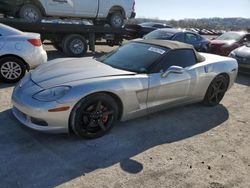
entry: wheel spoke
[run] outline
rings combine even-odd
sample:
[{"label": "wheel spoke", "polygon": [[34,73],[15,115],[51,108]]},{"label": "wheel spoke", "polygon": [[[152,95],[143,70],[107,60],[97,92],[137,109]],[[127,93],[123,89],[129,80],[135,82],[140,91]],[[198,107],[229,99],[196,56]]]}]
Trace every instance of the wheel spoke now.
[{"label": "wheel spoke", "polygon": [[9,68],[7,67],[5,67],[5,65],[0,69],[5,70],[9,70]]},{"label": "wheel spoke", "polygon": [[225,91],[225,89],[222,89],[218,90],[218,93],[223,94]]},{"label": "wheel spoke", "polygon": [[221,83],[220,81],[217,88],[219,88],[217,89],[221,88],[221,87],[223,84],[222,80]]},{"label": "wheel spoke", "polygon": [[103,116],[108,116],[113,114],[115,112],[111,111],[106,111],[108,112],[103,112]]},{"label": "wheel spoke", "polygon": [[12,70],[14,67],[14,63],[12,62],[10,62],[10,66]]},{"label": "wheel spoke", "polygon": [[88,116],[92,114],[93,113],[85,111],[84,110],[83,115],[87,115]]},{"label": "wheel spoke", "polygon": [[13,72],[14,78],[17,78],[21,75],[19,73],[15,72]]},{"label": "wheel spoke", "polygon": [[219,97],[217,93],[215,96],[216,103],[217,103],[221,102],[219,101]]},{"label": "wheel spoke", "polygon": [[99,100],[96,107],[96,111],[100,111],[102,106],[102,102],[100,101]]},{"label": "wheel spoke", "polygon": [[212,87],[215,92],[217,89],[217,88],[216,84],[213,84]]},{"label": "wheel spoke", "polygon": [[15,70],[20,68],[20,66],[16,64],[17,65],[13,66],[14,71]]},{"label": "wheel spoke", "polygon": [[9,70],[7,69],[2,69],[1,72],[4,73],[9,72]]},{"label": "wheel spoke", "polygon": [[98,125],[100,126],[103,131],[107,130],[106,129],[106,128],[102,121],[98,121]]},{"label": "wheel spoke", "polygon": [[8,77],[6,78],[11,79],[12,79],[12,73],[8,73]]},{"label": "wheel spoke", "polygon": [[87,125],[86,127],[86,131],[90,130],[88,129],[90,128],[94,125],[95,125],[92,119],[91,119]]},{"label": "wheel spoke", "polygon": [[10,67],[10,63],[8,62],[6,63],[5,63],[3,67],[7,68],[8,69],[12,68]]},{"label": "wheel spoke", "polygon": [[215,95],[215,93],[214,93],[209,97],[209,101],[212,101],[210,100],[214,99]]}]

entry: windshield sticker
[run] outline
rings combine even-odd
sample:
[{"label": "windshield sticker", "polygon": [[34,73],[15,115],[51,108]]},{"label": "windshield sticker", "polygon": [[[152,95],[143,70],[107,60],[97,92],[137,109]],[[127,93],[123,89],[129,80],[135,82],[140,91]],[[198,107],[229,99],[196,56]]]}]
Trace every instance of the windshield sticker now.
[{"label": "windshield sticker", "polygon": [[153,47],[152,48],[151,46],[148,50],[162,55],[163,54],[167,51],[157,48]]}]

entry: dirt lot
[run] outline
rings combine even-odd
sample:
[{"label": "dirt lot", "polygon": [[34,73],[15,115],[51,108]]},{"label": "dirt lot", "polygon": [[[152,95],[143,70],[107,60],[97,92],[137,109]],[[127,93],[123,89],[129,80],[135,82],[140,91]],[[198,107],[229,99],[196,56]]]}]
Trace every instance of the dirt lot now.
[{"label": "dirt lot", "polygon": [[[118,124],[109,135],[96,140],[82,140],[74,136],[64,135],[52,135],[40,133],[26,128],[15,120],[10,112],[11,106],[10,99],[13,86],[0,83],[0,187],[25,187],[84,187],[88,188],[95,187],[150,187],[203,188],[250,188],[250,182],[250,106],[250,76],[239,75],[236,85],[228,92],[221,105],[213,108],[204,107],[200,104],[196,104],[169,110],[127,122]],[[50,47],[46,47],[49,52],[50,59],[63,56]],[[111,49],[99,47],[98,51],[107,51]]]}]

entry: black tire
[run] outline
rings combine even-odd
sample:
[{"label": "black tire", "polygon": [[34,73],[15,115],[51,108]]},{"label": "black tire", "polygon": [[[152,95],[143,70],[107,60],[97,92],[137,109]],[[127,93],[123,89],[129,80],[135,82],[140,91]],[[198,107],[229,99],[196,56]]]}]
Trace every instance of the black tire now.
[{"label": "black tire", "polygon": [[0,78],[3,82],[10,83],[15,83],[19,81],[25,74],[26,72],[26,68],[22,60],[16,57],[5,57],[0,59]]},{"label": "black tire", "polygon": [[19,17],[24,19],[29,22],[40,22],[42,19],[42,14],[40,10],[36,5],[31,4],[27,4],[22,6],[19,12]]},{"label": "black tire", "polygon": [[83,57],[86,53],[88,49],[88,45],[86,39],[82,36],[78,34],[71,34],[73,35],[66,36],[66,37],[63,41],[63,53],[67,55],[67,56],[74,57]]},{"label": "black tire", "polygon": [[229,80],[223,75],[219,75],[212,81],[208,88],[205,96],[203,102],[206,106],[215,106],[219,104],[223,98],[228,88]]},{"label": "black tire", "polygon": [[106,134],[112,129],[116,122],[118,117],[118,106],[115,100],[110,96],[109,95],[100,93],[101,94],[94,94],[81,100],[75,107],[72,112],[71,117],[71,127],[74,133],[79,136],[84,138],[91,139],[97,138],[102,136]]},{"label": "black tire", "polygon": [[124,22],[124,16],[120,13],[113,13],[112,15],[111,13],[110,20],[110,25],[113,27],[117,28],[121,28],[123,26]]}]

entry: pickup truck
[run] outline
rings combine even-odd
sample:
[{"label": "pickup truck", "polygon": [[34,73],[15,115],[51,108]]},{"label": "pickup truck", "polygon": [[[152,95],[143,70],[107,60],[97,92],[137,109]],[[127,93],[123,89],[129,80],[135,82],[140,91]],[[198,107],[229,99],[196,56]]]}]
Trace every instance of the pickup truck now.
[{"label": "pickup truck", "polygon": [[45,17],[75,18],[79,18],[90,19],[94,21],[104,21],[109,23],[113,27],[122,27],[125,19],[131,18],[135,17],[135,0],[0,0],[0,13],[16,17],[23,18],[30,22],[38,22]]}]

